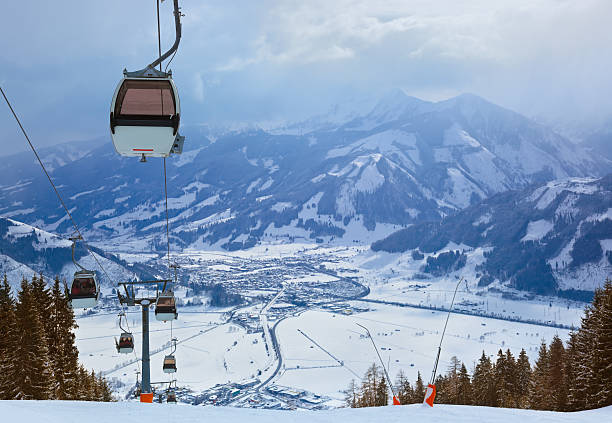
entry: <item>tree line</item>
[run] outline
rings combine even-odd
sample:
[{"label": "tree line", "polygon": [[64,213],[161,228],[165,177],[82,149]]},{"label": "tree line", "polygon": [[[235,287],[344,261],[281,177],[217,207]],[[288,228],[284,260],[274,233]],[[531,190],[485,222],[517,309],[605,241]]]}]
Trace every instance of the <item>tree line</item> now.
[{"label": "tree line", "polygon": [[2,332],[0,339],[0,400],[42,400],[53,399],[64,400],[113,401],[111,389],[105,380],[93,372],[87,371],[78,361],[78,351],[76,347],[74,330],[77,326],[66,292],[57,277],[52,287],[48,288],[42,275],[33,277],[31,281],[24,278],[15,299],[5,274],[0,287],[0,325]]},{"label": "tree line", "polygon": [[[607,279],[603,287],[595,291],[592,303],[586,307],[579,329],[571,333],[566,344],[556,335],[548,346],[544,341],[540,346],[537,360],[532,367],[524,348],[515,359],[509,348],[505,352],[500,349],[494,361],[483,352],[470,374],[465,365],[457,357],[453,357],[446,373],[437,377],[435,381],[437,393],[435,403],[561,411],[576,411],[603,407],[612,405],[612,281]],[[378,366],[373,365],[366,373],[358,387],[353,380],[346,391],[346,404],[350,407],[366,407],[388,405],[387,387]],[[424,400],[425,389],[420,373],[413,387],[400,370],[395,386],[401,404],[420,403]],[[385,395],[381,395],[384,384]],[[381,391],[378,396],[371,394]]]}]

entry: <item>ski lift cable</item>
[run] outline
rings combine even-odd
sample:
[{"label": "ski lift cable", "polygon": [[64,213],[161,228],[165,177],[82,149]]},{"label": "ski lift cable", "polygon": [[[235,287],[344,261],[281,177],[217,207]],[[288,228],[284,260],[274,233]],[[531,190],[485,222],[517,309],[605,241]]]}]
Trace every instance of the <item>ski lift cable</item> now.
[{"label": "ski lift cable", "polygon": [[[167,185],[166,158],[164,156],[163,161],[164,184],[165,206],[166,227],[167,247],[168,271],[171,272],[170,253],[169,228],[168,202]],[[158,43],[159,67],[160,72],[162,69],[162,64],[163,60],[161,50],[161,40],[160,17],[160,0],[156,0],[157,26]],[[177,40],[181,36],[177,35]],[[175,49],[174,54],[176,54],[177,49]],[[163,100],[161,103],[163,107]],[[175,56],[173,54],[172,59]]]},{"label": "ski lift cable", "polygon": [[113,281],[85,240],[72,215],[67,207],[58,190],[46,169],[40,157],[32,143],[25,129],[1,86],[0,87],[0,91],[13,116],[18,124],[27,142],[35,155],[38,162],[50,183],[56,195],[67,215],[71,221],[76,233],[78,234],[89,254],[91,254],[97,264],[111,283]]},{"label": "ski lift cable", "polygon": [[[110,282],[112,283],[112,279],[104,267],[90,248],[82,234],[59,192],[44,165],[36,149],[32,143],[27,133],[15,111],[12,105],[1,86],[0,87],[0,91],[13,116],[18,124],[25,138],[33,152],[38,162],[50,183],[56,195],[67,215],[71,221],[76,233],[88,252],[94,259],[96,263]],[[130,332],[129,321],[126,316],[126,326]],[[72,252],[73,260],[74,262],[74,242],[73,240]],[[135,359],[139,360],[135,352],[134,350]],[[124,313],[126,306],[122,305]],[[137,362],[138,369],[140,367],[138,361]]]}]

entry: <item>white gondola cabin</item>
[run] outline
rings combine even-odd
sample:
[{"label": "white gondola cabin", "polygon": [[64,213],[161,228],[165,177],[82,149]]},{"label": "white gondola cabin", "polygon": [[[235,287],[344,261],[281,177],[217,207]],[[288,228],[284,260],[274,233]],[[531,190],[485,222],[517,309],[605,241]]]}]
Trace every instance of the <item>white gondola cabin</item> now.
[{"label": "white gondola cabin", "polygon": [[100,294],[99,284],[98,283],[94,272],[86,270],[80,270],[75,273],[69,291],[69,298],[72,308],[91,308],[97,305]]},{"label": "white gondola cabin", "polygon": [[118,352],[122,354],[128,354],[134,352],[134,339],[132,334],[128,332],[123,332],[120,337],[118,342],[116,342],[116,347]]},{"label": "white gondola cabin", "polygon": [[163,372],[166,373],[174,373],[177,371],[176,362],[174,355],[166,355],[163,362]]},{"label": "white gondola cabin", "polygon": [[176,308],[176,303],[174,293],[170,291],[165,291],[160,294],[157,298],[155,309],[155,316],[158,321],[170,321],[178,318],[178,314]]},{"label": "white gondola cabin", "polygon": [[182,152],[183,139],[178,132],[180,121],[180,103],[176,87],[171,78],[171,74],[148,68],[143,71],[131,73],[124,71],[124,77],[117,86],[112,101],[110,115],[110,128],[115,149],[120,155],[130,157],[167,157],[172,153],[178,154]]}]

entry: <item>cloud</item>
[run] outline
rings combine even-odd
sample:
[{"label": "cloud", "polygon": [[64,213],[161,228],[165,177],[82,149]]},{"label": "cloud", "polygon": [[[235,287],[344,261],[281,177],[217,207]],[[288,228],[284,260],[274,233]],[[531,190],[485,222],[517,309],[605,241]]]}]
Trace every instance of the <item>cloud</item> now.
[{"label": "cloud", "polygon": [[[202,2],[198,0],[180,0],[184,12],[182,42],[172,66],[175,81],[181,92],[183,123],[293,119],[319,113],[342,99],[376,95],[396,86],[431,100],[467,90],[528,115],[586,116],[612,114],[612,82],[608,76],[612,63],[612,33],[609,29],[612,2],[608,0],[435,0],[332,0],[237,0],[230,2]],[[108,135],[108,103],[123,68],[140,69],[157,54],[155,4],[109,0],[101,3],[76,0],[54,2],[38,1],[5,4],[0,19],[0,73],[26,122],[33,122],[31,132],[50,144],[68,137],[94,137]],[[162,3],[162,44],[168,47],[173,41],[171,2]],[[0,137],[15,136],[5,115],[0,113]]]}]

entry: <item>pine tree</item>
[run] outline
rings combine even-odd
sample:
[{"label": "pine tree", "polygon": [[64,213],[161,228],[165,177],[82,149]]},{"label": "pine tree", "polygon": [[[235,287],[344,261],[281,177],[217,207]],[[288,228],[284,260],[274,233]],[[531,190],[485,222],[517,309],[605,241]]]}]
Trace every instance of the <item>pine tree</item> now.
[{"label": "pine tree", "polygon": [[386,379],[381,373],[379,381],[376,387],[375,398],[375,406],[384,406],[388,405],[389,395],[389,389],[387,385]]},{"label": "pine tree", "polygon": [[506,382],[505,377],[507,371],[506,364],[506,357],[502,350],[499,349],[496,362],[493,369],[495,384],[496,406],[501,407],[507,407],[508,401],[508,397],[510,393],[507,390],[507,386]]},{"label": "pine tree", "polygon": [[489,406],[492,407],[496,406],[495,378],[493,372],[493,366],[490,359],[486,355],[483,349],[481,357],[475,367],[472,380],[473,386],[473,405]]},{"label": "pine tree", "polygon": [[104,402],[110,402],[114,401],[113,394],[112,396],[112,391],[108,383],[104,378],[100,377],[98,379],[98,383],[100,388],[101,394],[100,400]]},{"label": "pine tree", "polygon": [[576,342],[577,332],[572,332],[566,348],[565,371],[566,380],[568,396],[567,411],[576,411],[579,409],[578,402],[579,402],[575,396],[575,388],[578,382],[576,367],[578,367],[578,354],[576,346]]},{"label": "pine tree", "polygon": [[458,376],[459,394],[457,400],[457,404],[461,404],[466,405],[472,404],[472,386],[470,381],[470,377],[467,371],[465,364],[462,363]]},{"label": "pine tree", "polygon": [[0,399],[5,400],[14,399],[17,394],[14,383],[16,375],[18,371],[16,350],[17,344],[17,328],[15,318],[15,310],[16,308],[14,299],[12,298],[11,289],[5,273],[0,290],[0,324],[3,329],[3,333],[0,337],[0,356],[2,359],[0,362]]},{"label": "pine tree", "polygon": [[594,348],[592,352],[592,374],[597,382],[592,393],[591,404],[595,407],[602,407],[612,405],[612,281],[607,278],[602,289],[600,289],[600,301],[598,304],[597,317],[595,325],[595,339],[593,340]]},{"label": "pine tree", "polygon": [[539,351],[539,355],[533,370],[531,381],[530,408],[532,409],[547,410],[551,408],[550,388],[548,385],[548,378],[549,356],[547,346],[545,342],[542,342]]},{"label": "pine tree", "polygon": [[506,393],[506,397],[504,400],[504,407],[511,408],[517,407],[518,401],[517,402],[518,392],[518,374],[516,361],[509,348],[507,349],[504,362],[503,382],[505,386],[504,390]]},{"label": "pine tree", "polygon": [[550,346],[548,356],[549,362],[548,366],[547,379],[548,386],[551,387],[550,392],[550,409],[557,411],[565,411],[567,402],[567,389],[564,370],[565,364],[565,351],[563,343],[559,337],[555,334]]},{"label": "pine tree", "polygon": [[528,408],[529,404],[529,398],[531,375],[531,367],[525,349],[522,349],[519,355],[516,366],[517,370],[517,378],[516,393],[517,407],[522,408]]},{"label": "pine tree", "polygon": [[418,371],[417,374],[417,379],[415,383],[414,392],[414,396],[412,400],[413,403],[422,403],[424,400],[425,392],[426,392],[424,383],[421,376],[420,371]]},{"label": "pine tree", "polygon": [[56,278],[51,293],[51,304],[49,318],[51,329],[49,347],[50,360],[52,365],[56,381],[54,388],[54,394],[56,399],[77,399],[78,395],[77,384],[76,380],[78,376],[78,351],[75,345],[75,336],[73,331],[77,326],[75,322],[73,311],[69,303],[65,290],[62,289],[58,278]]},{"label": "pine tree", "polygon": [[20,371],[16,374],[15,385],[17,390],[16,399],[48,399],[52,396],[53,377],[49,362],[47,343],[43,325],[35,302],[35,298],[32,294],[32,287],[25,278],[21,284],[21,288],[18,294],[18,301],[16,307],[16,320],[18,332],[18,342],[16,350]]}]

